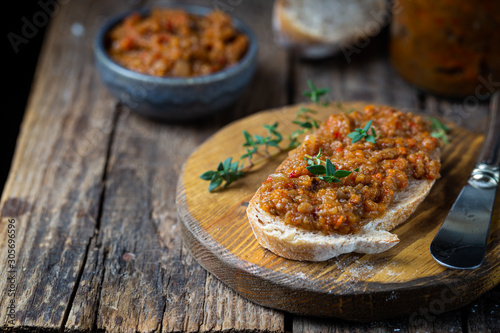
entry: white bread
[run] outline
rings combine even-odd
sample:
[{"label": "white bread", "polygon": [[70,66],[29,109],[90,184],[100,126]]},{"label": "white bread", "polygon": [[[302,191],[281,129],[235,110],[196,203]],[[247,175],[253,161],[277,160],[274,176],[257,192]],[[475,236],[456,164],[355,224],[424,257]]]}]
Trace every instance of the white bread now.
[{"label": "white bread", "polygon": [[358,233],[343,235],[325,235],[318,231],[314,232],[302,230],[294,226],[285,225],[280,218],[267,213],[260,208],[258,204],[260,193],[260,188],[248,204],[247,215],[254,233],[257,239],[261,245],[276,254],[289,259],[308,261],[324,261],[342,254],[354,252],[359,253],[378,253],[383,252],[396,245],[399,241],[398,237],[388,231],[406,221],[428,194],[436,180],[418,180],[412,179],[404,190],[396,193],[393,201],[383,215],[366,223]]},{"label": "white bread", "polygon": [[320,58],[332,55],[339,51],[343,47],[354,44],[357,39],[371,37],[378,33],[382,27],[386,23],[383,18],[390,16],[386,1],[382,0],[276,0],[273,9],[273,29],[276,42],[283,46],[297,49],[300,55],[307,58]]},{"label": "white bread", "polygon": [[[265,183],[258,189],[250,201],[247,210],[247,215],[254,234],[260,244],[276,254],[289,259],[309,261],[324,261],[342,254],[355,252],[368,254],[384,252],[400,242],[396,234],[390,233],[392,229],[406,221],[419,205],[427,197],[436,179],[417,179],[409,177],[407,186],[400,190],[395,190],[392,200],[382,215],[371,219],[367,218],[361,221],[360,230],[354,233],[345,234],[337,233],[327,235],[319,231],[310,231],[285,223],[284,218],[267,212],[260,207],[262,199]],[[270,176],[274,179],[283,177],[288,178],[289,174],[285,172],[287,163],[290,158],[294,160],[303,152],[302,148],[307,146],[309,135],[301,146],[290,152],[288,158],[281,163],[276,170],[276,174]],[[429,158],[434,161],[440,162],[440,150],[438,145],[434,150],[429,152]]]}]

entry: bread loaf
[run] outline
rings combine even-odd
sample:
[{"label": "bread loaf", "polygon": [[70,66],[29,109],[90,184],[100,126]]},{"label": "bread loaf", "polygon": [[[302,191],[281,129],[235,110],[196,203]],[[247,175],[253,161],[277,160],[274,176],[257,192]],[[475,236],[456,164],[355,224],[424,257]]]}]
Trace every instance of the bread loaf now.
[{"label": "bread loaf", "polygon": [[[282,46],[298,50],[300,55],[307,58],[322,58],[336,53],[343,47],[347,47],[356,42],[356,38],[365,38],[370,37],[377,33],[386,22],[381,18],[388,16],[387,2],[382,0],[277,0],[274,5],[273,12],[273,26],[276,42]],[[383,10],[386,15],[382,15]]]}]

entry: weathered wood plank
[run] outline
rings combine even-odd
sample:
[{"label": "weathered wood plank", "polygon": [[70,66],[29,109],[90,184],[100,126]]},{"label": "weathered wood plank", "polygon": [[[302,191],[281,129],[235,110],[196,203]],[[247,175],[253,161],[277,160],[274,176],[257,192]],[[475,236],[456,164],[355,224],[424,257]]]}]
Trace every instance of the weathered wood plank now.
[{"label": "weathered wood plank", "polygon": [[356,332],[360,333],[365,332],[374,332],[374,331],[382,333],[387,332],[409,332],[405,329],[406,323],[402,320],[397,319],[395,320],[386,320],[382,322],[360,323],[353,323],[337,320],[317,319],[313,319],[305,317],[294,318],[293,327],[294,332],[314,333],[318,332],[329,333]]},{"label": "weathered wood plank", "polygon": [[288,100],[289,69],[288,54],[274,43],[274,39],[272,33],[272,10],[271,12],[272,1],[257,1],[241,0],[239,1],[210,1],[211,4],[222,3],[235,4],[231,13],[249,25],[256,35],[259,44],[258,57],[259,61],[257,70],[254,78],[248,88],[246,93],[229,112],[231,116],[228,120],[234,120],[255,112],[287,104]]},{"label": "weathered wood plank", "polygon": [[440,98],[429,95],[424,100],[424,105],[427,112],[433,115],[441,117],[445,121],[468,129],[477,133],[484,133],[487,127],[487,118],[489,105],[487,100],[485,101],[477,99],[475,96],[471,96],[458,100],[459,99],[452,100]]},{"label": "weathered wood plank", "polygon": [[[167,332],[202,332],[220,329],[237,329],[261,332],[283,332],[284,321],[283,314],[259,307],[245,300],[225,286],[199,266],[184,247],[180,235],[175,204],[175,188],[182,165],[192,151],[213,132],[230,121],[263,108],[284,104],[287,97],[282,88],[286,78],[286,53],[273,47],[271,36],[266,35],[271,24],[269,6],[270,2],[257,2],[243,2],[232,7],[231,13],[236,16],[244,17],[245,21],[253,27],[262,47],[259,51],[259,68],[249,90],[235,106],[212,118],[190,124],[160,124],[140,117],[123,108],[117,121],[105,180],[106,184],[98,238],[91,245],[78,291],[69,314],[66,329],[94,329],[112,332],[145,332],[161,330]],[[197,1],[203,4],[213,6],[215,2]]]},{"label": "weathered wood plank", "polygon": [[205,300],[204,314],[205,318],[204,322],[200,329],[201,332],[219,332],[230,331],[243,332],[247,331],[254,332],[284,332],[283,314],[277,311],[258,306],[244,299],[232,290],[228,290],[222,283],[211,274],[208,274],[206,284],[208,289],[212,291],[210,295]]},{"label": "weathered wood plank", "polygon": [[[15,293],[12,297],[8,295],[6,285],[8,272],[5,259],[0,262],[0,324],[2,328],[36,327],[40,329],[58,329],[64,325],[65,317],[82,269],[82,265],[95,230],[102,187],[102,179],[106,158],[115,102],[100,90],[91,89],[99,80],[92,66],[91,35],[72,35],[70,27],[81,19],[81,8],[86,5],[76,1],[74,11],[68,10],[68,6],[59,6],[48,31],[20,135],[11,171],[2,196],[2,227],[0,231],[0,248],[2,253],[7,253],[7,221],[14,218],[16,225],[15,249],[16,253]],[[15,306],[12,317],[6,316],[11,300]]]},{"label": "weathered wood plank", "polygon": [[314,333],[319,332],[326,333],[355,332],[359,333],[366,332],[378,332],[382,333],[387,332],[413,333],[426,332],[463,332],[461,325],[461,318],[459,310],[437,316],[430,314],[426,317],[421,317],[416,320],[409,319],[406,317],[380,321],[375,321],[367,323],[355,323],[336,320],[314,319],[303,317],[298,317],[294,318],[293,327],[294,332]]},{"label": "weathered wood plank", "polygon": [[370,103],[387,104],[402,108],[415,110],[419,107],[417,91],[397,75],[389,62],[387,54],[387,38],[384,29],[382,34],[372,39],[366,47],[359,50],[359,53],[347,58],[342,52],[330,58],[317,61],[307,61],[296,59],[294,80],[295,88],[294,102],[301,102],[307,100],[301,93],[307,89],[307,80],[311,79],[317,87],[326,87],[330,89],[329,99],[336,101],[369,101]]},{"label": "weathered wood plank", "polygon": [[466,308],[467,327],[467,332],[474,333],[484,332],[487,333],[500,332],[500,286],[498,286]]}]

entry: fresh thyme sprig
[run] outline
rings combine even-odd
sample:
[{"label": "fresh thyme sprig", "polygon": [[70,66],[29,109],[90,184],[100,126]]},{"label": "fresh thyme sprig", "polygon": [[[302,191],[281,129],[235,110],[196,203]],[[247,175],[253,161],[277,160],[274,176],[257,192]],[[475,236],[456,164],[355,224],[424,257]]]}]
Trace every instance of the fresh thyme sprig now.
[{"label": "fresh thyme sprig", "polygon": [[434,117],[430,116],[428,116],[428,117],[431,122],[431,136],[436,137],[434,138],[441,139],[445,144],[449,144],[449,139],[447,134],[450,130],[450,128],[443,123],[438,119]]},{"label": "fresh thyme sprig", "polygon": [[289,148],[296,148],[299,144],[299,137],[303,134],[314,129],[319,128],[319,122],[310,116],[311,114],[315,114],[318,112],[309,108],[301,107],[297,113],[295,118],[292,122],[300,127],[289,135]]},{"label": "fresh thyme sprig", "polygon": [[319,88],[321,89],[316,88],[312,81],[308,79],[307,84],[310,90],[303,93],[303,95],[309,97],[311,101],[318,105],[326,106],[330,103],[327,101],[321,101],[324,96],[328,93],[329,93],[329,89],[327,88]]},{"label": "fresh thyme sprig", "polygon": [[[281,133],[277,130],[278,124],[277,122],[270,125],[262,125],[267,129],[269,134],[265,137],[261,135],[251,135],[248,131],[243,131],[245,142],[241,145],[246,148],[246,153],[240,157],[240,161],[232,162],[232,157],[227,158],[224,162],[220,162],[216,170],[211,170],[204,173],[199,177],[204,180],[210,181],[209,186],[210,193],[224,183],[223,188],[225,188],[235,181],[243,177],[246,171],[252,168],[256,162],[253,161],[254,155],[259,155],[266,159],[271,156],[269,149],[269,147],[274,147],[281,151],[282,149],[279,145],[283,138]],[[244,159],[248,159],[249,165],[244,167]]]},{"label": "fresh thyme sprig", "polygon": [[[346,177],[353,173],[352,171],[342,170],[337,170],[335,165],[328,158],[324,161],[319,158],[322,156],[320,149],[316,156],[305,155],[304,159],[306,160],[308,165],[307,170],[314,175],[318,175],[318,178],[325,181],[337,183],[341,181],[340,178]],[[360,171],[357,167],[354,171]]]},{"label": "fresh thyme sprig", "polygon": [[351,138],[353,140],[350,142],[354,143],[359,141],[363,138],[365,138],[365,141],[375,144],[376,133],[373,127],[371,129],[371,134],[369,134],[369,131],[373,120],[371,120],[364,126],[363,130],[358,128],[356,129],[352,132],[347,135],[347,137]]},{"label": "fresh thyme sprig", "polygon": [[242,177],[244,173],[241,169],[242,169],[243,165],[238,162],[232,162],[232,157],[228,157],[224,162],[220,162],[216,171],[208,171],[202,174],[200,178],[204,180],[210,181],[209,187],[209,191],[212,192],[216,188],[222,185],[223,181],[225,181],[224,188],[236,180]]},{"label": "fresh thyme sprig", "polygon": [[[297,113],[295,120],[292,121],[293,123],[298,125],[300,128],[292,132],[289,136],[290,143],[289,144],[289,148],[294,148],[298,146],[299,142],[298,138],[303,134],[311,130],[319,128],[319,122],[313,118],[312,118],[311,114],[316,114],[317,111],[305,107],[301,107]],[[327,106],[329,103],[329,101],[324,99],[330,90],[327,88],[322,88],[318,89],[311,80],[308,80],[307,83],[309,91],[304,91],[303,95],[309,97],[311,101],[317,105],[322,106]]]},{"label": "fresh thyme sprig", "polygon": [[319,158],[322,157],[321,148],[320,148],[317,155],[313,156],[311,156],[307,154],[305,154],[304,159],[307,163],[309,168],[310,165],[311,166],[321,165],[323,163],[327,163]]},{"label": "fresh thyme sprig", "polygon": [[[248,131],[243,131],[245,141],[242,146],[246,148],[246,153],[239,158],[242,159],[247,158],[252,166],[253,165],[252,160],[254,154],[259,154],[262,156],[270,156],[269,147],[273,147],[278,148],[280,151],[281,149],[279,145],[283,138],[279,131],[277,130],[278,124],[276,121],[273,125],[262,125],[269,131],[269,135],[266,137],[259,135],[251,135]],[[263,147],[264,155],[259,151],[259,147]]]},{"label": "fresh thyme sprig", "polygon": [[[270,158],[274,155],[269,149],[271,147],[277,148],[277,153],[295,148],[299,145],[299,137],[302,135],[319,127],[319,122],[311,116],[317,113],[315,110],[309,108],[301,107],[292,122],[300,127],[288,136],[289,142],[288,146],[283,147],[279,145],[283,140],[283,135],[278,129],[278,123],[267,125],[263,125],[268,131],[268,136],[256,135],[252,135],[247,131],[243,131],[244,141],[242,145],[246,151],[237,162],[232,162],[232,157],[228,158],[223,162],[220,162],[216,170],[207,171],[199,177],[204,180],[210,181],[209,190],[211,192],[223,185],[223,189],[233,182],[241,178],[255,165]],[[318,89],[309,79],[307,83],[310,90],[304,92],[304,95],[309,97],[317,106],[326,106],[330,103],[324,100],[330,89],[324,88]],[[254,156],[260,156],[261,158],[255,162]],[[244,159],[248,160],[248,165],[244,167]]]}]

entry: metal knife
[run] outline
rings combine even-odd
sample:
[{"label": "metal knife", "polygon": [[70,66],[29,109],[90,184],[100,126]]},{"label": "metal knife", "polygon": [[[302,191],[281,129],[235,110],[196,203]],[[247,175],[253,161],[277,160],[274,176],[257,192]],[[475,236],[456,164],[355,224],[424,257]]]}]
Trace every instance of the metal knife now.
[{"label": "metal knife", "polygon": [[449,268],[464,269],[473,269],[479,267],[484,261],[497,189],[499,185],[500,171],[500,91],[498,91],[491,97],[489,116],[489,126],[483,146],[467,184],[463,188],[431,244],[430,249],[431,254],[437,262]]}]

